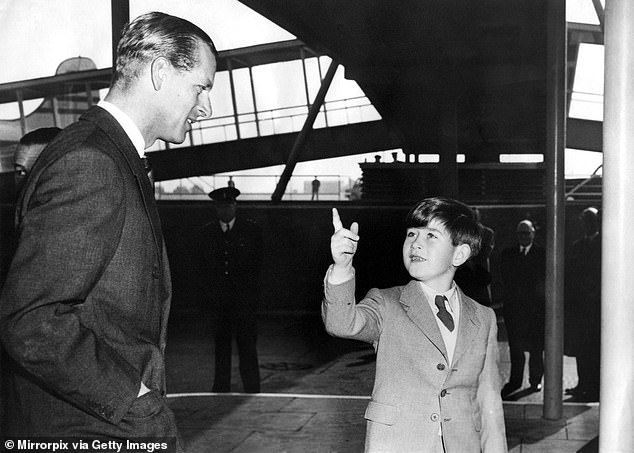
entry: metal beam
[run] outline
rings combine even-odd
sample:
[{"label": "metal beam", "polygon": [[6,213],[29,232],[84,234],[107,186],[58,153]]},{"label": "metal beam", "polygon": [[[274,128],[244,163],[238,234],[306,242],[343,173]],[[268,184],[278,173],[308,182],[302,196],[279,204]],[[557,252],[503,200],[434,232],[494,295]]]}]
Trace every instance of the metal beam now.
[{"label": "metal beam", "polygon": [[604,15],[605,17],[603,5],[601,4],[601,0],[592,0],[593,5],[598,18],[599,22],[602,32],[604,32]]},{"label": "metal beam", "polygon": [[26,133],[26,121],[24,108],[23,101],[23,97],[22,90],[16,90],[16,96],[18,104],[19,111],[19,115],[21,131],[21,135],[25,135]]},{"label": "metal beam", "polygon": [[[90,70],[0,84],[0,103],[17,102],[16,93],[17,88],[22,90],[23,100],[38,99],[53,95],[65,95],[71,93],[84,92],[83,83],[89,82],[93,90],[97,90],[109,87],[112,76],[112,68],[105,68],[96,70]],[[219,52],[218,65],[218,71],[227,70],[227,61],[232,60],[232,69],[236,70],[241,68],[289,61],[299,59],[299,48],[315,56],[315,52],[307,47],[301,40],[292,40],[223,51]]]},{"label": "metal beam", "polygon": [[[224,142],[211,143],[192,147],[182,147],[148,153],[156,181],[170,180],[195,176],[201,176],[252,169],[284,164],[288,161],[289,153],[299,133],[284,133]],[[323,128],[313,129],[298,160],[307,161],[376,152],[403,147],[403,143],[396,140],[383,120]]]},{"label": "metal beam", "polygon": [[129,20],[129,0],[111,0],[111,13],[112,45],[112,67],[116,68],[117,47],[119,39],[120,39],[122,30],[124,26]]},{"label": "metal beam", "polygon": [[233,112],[234,121],[235,125],[236,136],[238,140],[241,138],[239,117],[238,112],[237,105],[235,84],[233,74],[232,64],[232,60],[228,58],[227,63],[227,69],[229,73],[230,90]]},{"label": "metal beam", "polygon": [[547,26],[547,130],[545,159],[546,167],[546,185],[548,189],[546,195],[547,232],[545,293],[546,297],[545,318],[545,337],[544,398],[543,415],[545,419],[554,420],[561,419],[563,412],[562,396],[563,368],[563,297],[565,210],[565,185],[564,164],[566,113],[566,61],[566,37],[565,0],[550,0],[548,3]]},{"label": "metal beam", "polygon": [[634,198],[634,185],[631,178],[634,173],[634,129],[631,125],[634,121],[634,2],[630,0],[611,0],[606,2],[605,17],[604,161],[603,184],[602,251],[600,418],[599,450],[603,453],[634,452],[634,343],[634,242],[631,237],[631,230],[634,223],[634,212],[632,205]]},{"label": "metal beam", "polygon": [[306,120],[302,129],[298,135],[292,149],[287,163],[274,192],[271,197],[273,201],[277,202],[281,201],[283,195],[289,182],[301,152],[313,126],[315,120],[324,101],[327,92],[330,86],[339,65],[333,59],[314,101],[310,109]]}]

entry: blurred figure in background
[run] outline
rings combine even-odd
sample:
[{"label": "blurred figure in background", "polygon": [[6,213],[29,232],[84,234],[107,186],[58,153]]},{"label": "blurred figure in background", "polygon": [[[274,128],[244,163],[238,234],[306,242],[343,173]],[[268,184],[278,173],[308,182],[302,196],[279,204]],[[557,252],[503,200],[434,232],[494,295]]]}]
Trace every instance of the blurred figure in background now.
[{"label": "blurred figure in background", "polygon": [[538,392],[542,389],[544,334],[545,298],[544,290],[545,272],[545,250],[534,243],[535,235],[535,228],[531,220],[522,220],[517,226],[516,231],[518,245],[504,249],[501,254],[501,272],[504,298],[503,315],[508,337],[510,351],[511,369],[509,381],[502,389],[502,397],[506,398],[522,387],[525,361],[524,351],[529,351],[529,383],[531,392]]},{"label": "blurred figure in background", "polygon": [[61,129],[57,127],[46,127],[37,129],[26,134],[21,138],[16,148],[14,156],[14,177],[16,189],[16,200],[24,185],[31,169],[42,151],[50,141],[57,136]]},{"label": "blurred figure in background", "polygon": [[475,214],[481,229],[482,241],[481,250],[477,255],[472,257],[459,267],[454,278],[459,287],[463,290],[464,293],[479,303],[486,306],[491,306],[492,300],[490,286],[492,279],[490,265],[490,257],[495,245],[495,234],[493,229],[481,223],[480,213],[478,209],[474,207],[472,209]]},{"label": "blurred figure in background", "polygon": [[16,246],[16,242],[14,222],[14,215],[15,203],[19,197],[33,165],[46,145],[62,130],[56,127],[48,127],[34,130],[24,135],[20,140],[16,146],[13,158],[14,169],[13,176],[14,183],[13,194],[12,213],[7,210],[2,213],[8,217],[2,219],[2,227],[0,251],[0,288],[2,288]]},{"label": "blurred figure in background", "polygon": [[312,185],[312,189],[311,200],[318,200],[319,198],[319,192],[321,184],[321,183],[317,177],[315,175],[314,179],[311,184]]},{"label": "blurred figure in background", "polygon": [[571,356],[575,356],[577,364],[578,384],[575,388],[565,390],[566,394],[572,396],[574,401],[586,402],[599,400],[600,379],[600,330],[601,308],[601,238],[599,229],[600,223],[599,211],[592,206],[582,212],[579,218],[584,230],[584,237],[574,242],[567,260],[565,279],[565,354]]}]

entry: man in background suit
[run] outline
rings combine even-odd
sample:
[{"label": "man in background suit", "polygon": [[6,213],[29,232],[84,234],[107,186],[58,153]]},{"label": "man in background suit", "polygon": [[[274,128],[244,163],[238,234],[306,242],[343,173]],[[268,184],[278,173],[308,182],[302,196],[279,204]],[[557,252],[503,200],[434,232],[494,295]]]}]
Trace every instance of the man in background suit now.
[{"label": "man in background suit", "polygon": [[209,36],[194,24],[176,17],[154,12],[140,16],[125,27],[117,49],[117,60],[111,88],[105,99],[57,136],[43,152],[34,166],[17,207],[19,242],[0,300],[0,337],[10,357],[8,414],[3,434],[7,436],[36,437],[165,438],[181,452],[172,412],[165,403],[165,369],[166,325],[170,307],[171,283],[159,217],[153,191],[140,156],[158,139],[176,143],[183,142],[191,121],[212,116],[208,93],[214,82],[217,52]]},{"label": "man in background suit", "polygon": [[492,300],[490,286],[492,279],[490,264],[490,258],[495,245],[495,234],[493,229],[480,222],[480,213],[478,208],[473,207],[472,209],[475,214],[481,230],[482,242],[480,251],[477,255],[470,258],[461,266],[457,269],[454,279],[458,285],[465,294],[479,303],[486,306],[492,306]]},{"label": "man in background suit", "polygon": [[601,243],[599,211],[593,207],[585,208],[579,218],[583,225],[584,237],[574,242],[567,260],[565,279],[565,354],[576,357],[578,380],[578,386],[566,390],[566,395],[572,395],[573,401],[584,402],[599,401],[600,386],[600,341],[601,331],[600,327],[601,311]]},{"label": "man in background suit", "polygon": [[[15,208],[15,203],[35,162],[44,148],[61,130],[59,127],[42,127],[29,132],[22,137],[16,146],[13,158],[13,183],[10,192],[13,209]],[[14,211],[1,220],[2,227],[0,231],[0,288],[2,287],[15,249],[16,241],[14,225]]]},{"label": "man in background suit", "polygon": [[522,386],[525,362],[524,351],[529,351],[529,383],[531,392],[540,392],[543,373],[544,323],[545,303],[544,285],[545,275],[545,250],[534,243],[535,231],[533,223],[529,220],[521,220],[516,229],[518,245],[503,250],[501,254],[501,274],[504,288],[503,293],[504,300],[503,313],[510,349],[511,370],[509,382],[502,388],[502,397],[506,398]]},{"label": "man in background suit", "polygon": [[236,200],[241,191],[233,187],[224,187],[213,191],[208,195],[214,202],[217,219],[205,225],[201,232],[200,245],[202,253],[201,262],[201,278],[206,284],[207,301],[210,305],[214,323],[215,359],[215,374],[213,386],[213,392],[231,392],[231,369],[232,339],[235,334],[239,357],[239,368],[244,391],[248,393],[260,393],[260,377],[256,345],[257,335],[257,312],[260,295],[259,286],[259,277],[262,254],[262,233],[260,227],[253,221],[237,215]]}]

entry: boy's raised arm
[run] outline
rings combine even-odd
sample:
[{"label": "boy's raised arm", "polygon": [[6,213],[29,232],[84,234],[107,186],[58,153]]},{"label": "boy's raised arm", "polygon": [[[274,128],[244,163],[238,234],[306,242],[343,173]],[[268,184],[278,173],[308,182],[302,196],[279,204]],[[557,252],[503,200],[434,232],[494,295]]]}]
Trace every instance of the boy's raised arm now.
[{"label": "boy's raised arm", "polygon": [[352,265],[352,261],[357,249],[359,238],[358,233],[359,227],[357,222],[353,222],[349,229],[344,228],[337,209],[333,207],[332,212],[332,219],[334,230],[331,240],[331,252],[334,263],[329,274],[328,281],[333,284],[340,283],[348,280],[354,276],[354,271]]}]

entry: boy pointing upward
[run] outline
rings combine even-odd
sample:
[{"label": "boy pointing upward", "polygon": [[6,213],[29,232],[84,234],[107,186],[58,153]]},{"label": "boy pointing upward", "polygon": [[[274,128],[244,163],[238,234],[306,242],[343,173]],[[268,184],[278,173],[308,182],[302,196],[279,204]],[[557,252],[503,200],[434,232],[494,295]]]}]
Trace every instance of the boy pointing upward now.
[{"label": "boy pointing upward", "polygon": [[497,324],[493,310],[477,303],[463,294],[453,280],[456,269],[472,255],[477,253],[481,242],[480,229],[471,208],[461,203],[447,198],[430,198],[420,202],[407,214],[406,233],[403,245],[403,263],[412,279],[407,285],[384,289],[371,289],[362,301],[355,305],[355,281],[352,263],[359,239],[357,222],[345,229],[337,211],[333,209],[334,233],[330,239],[333,262],[326,274],[322,316],[327,330],[331,335],[373,343],[377,356],[376,374],[372,398],[365,412],[367,423],[365,452],[494,453],[507,451],[498,367]]}]

